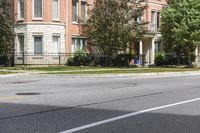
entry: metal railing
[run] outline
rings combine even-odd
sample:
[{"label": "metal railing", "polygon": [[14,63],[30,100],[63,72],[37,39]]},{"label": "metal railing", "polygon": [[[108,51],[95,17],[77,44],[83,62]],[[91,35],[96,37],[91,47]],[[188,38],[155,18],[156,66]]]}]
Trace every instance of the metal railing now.
[{"label": "metal railing", "polygon": [[[129,64],[142,65],[145,63],[145,55],[141,56],[131,55],[117,55],[109,56],[111,55],[93,54],[87,54],[83,59],[82,57],[72,58],[70,57],[74,57],[74,53],[45,53],[41,54],[29,53],[15,53],[11,58],[11,64],[14,65],[23,65],[32,66],[36,65],[43,66],[62,66],[67,64],[70,65],[70,63],[76,65],[81,65],[85,66],[89,65],[100,66],[128,66]],[[167,54],[169,55],[166,55],[167,60],[166,61],[166,65],[186,65],[188,64],[188,60],[187,56],[181,55]],[[0,55],[0,66],[6,66],[8,62],[5,60],[7,60],[6,55]],[[200,56],[197,56],[196,61],[200,62]],[[192,57],[192,62],[194,62],[196,57]]]},{"label": "metal railing", "polygon": [[117,55],[109,56],[111,55],[93,54],[87,54],[84,56],[80,56],[75,57],[73,53],[57,53],[59,54],[51,53],[45,53],[38,55],[40,54],[28,53],[16,53],[14,57],[15,65],[21,65],[32,66],[36,65],[43,66],[58,66],[69,65],[82,66],[80,65],[86,66],[90,66],[88,65],[95,66],[126,66],[130,65],[128,64],[132,57],[129,57],[132,55]]},{"label": "metal railing", "polygon": [[9,55],[4,55],[0,54],[0,66],[14,66],[14,55],[11,55],[7,56]]},{"label": "metal railing", "polygon": [[73,54],[69,53],[44,53],[40,54],[32,53],[15,53],[14,59],[15,63],[15,65],[65,65],[67,61],[68,58],[73,56]]},{"label": "metal railing", "polygon": [[[166,57],[166,65],[188,65],[188,56],[184,55],[179,55],[171,54],[167,54]],[[196,57],[194,55],[192,56],[191,57],[191,61],[194,62],[195,62],[195,61],[197,57],[198,60],[198,56]]]}]

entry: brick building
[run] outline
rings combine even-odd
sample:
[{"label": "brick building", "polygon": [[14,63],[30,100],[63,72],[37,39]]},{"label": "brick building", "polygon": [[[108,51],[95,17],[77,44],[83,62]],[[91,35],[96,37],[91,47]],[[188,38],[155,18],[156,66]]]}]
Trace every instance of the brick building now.
[{"label": "brick building", "polygon": [[[94,0],[14,0],[14,7],[16,14],[15,20],[16,22],[14,32],[15,30],[15,49],[16,53],[15,60],[15,64],[55,64],[59,63],[64,64],[66,61],[66,56],[58,57],[59,53],[73,53],[77,49],[81,49],[85,47],[85,38],[81,36],[81,28],[82,22],[87,19],[87,12],[88,8],[91,8],[94,3]],[[166,0],[146,0],[144,4],[146,4],[146,8],[144,16],[144,21],[150,22],[147,27],[148,32],[145,34],[145,38],[139,42],[135,47],[134,45],[134,51],[137,51],[138,55],[144,55],[145,59],[148,64],[154,64],[154,56],[157,51],[161,48],[160,41],[161,36],[159,32],[160,24],[161,12],[163,8],[167,6]],[[27,55],[29,56],[22,56]],[[51,53],[51,55],[48,54]]]},{"label": "brick building", "polygon": [[144,14],[144,18],[143,18],[145,22],[149,22],[147,26],[147,32],[144,36],[144,39],[139,42],[137,47],[137,43],[136,45],[136,49],[133,49],[139,54],[138,57],[140,57],[140,63],[142,62],[141,59],[142,59],[141,54],[147,64],[154,64],[154,57],[156,53],[157,52],[158,52],[162,49],[161,42],[160,25],[161,27],[161,13],[164,7],[165,7],[168,5],[166,1],[167,0],[147,0],[145,1],[146,9]]}]

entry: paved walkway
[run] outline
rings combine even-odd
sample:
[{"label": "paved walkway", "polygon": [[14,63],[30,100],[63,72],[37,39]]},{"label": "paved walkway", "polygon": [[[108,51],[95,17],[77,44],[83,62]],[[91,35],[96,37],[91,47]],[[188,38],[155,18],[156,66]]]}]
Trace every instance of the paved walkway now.
[{"label": "paved walkway", "polygon": [[[161,72],[143,73],[122,73],[116,74],[118,73],[110,74],[47,74],[50,72],[50,73],[54,73],[61,72],[59,73],[66,72],[74,72],[91,71],[107,71],[111,69],[109,69],[97,70],[91,69],[93,70],[76,70],[60,71],[45,71],[29,70],[31,71],[25,70],[0,70],[1,71],[13,72],[15,74],[6,74],[0,75],[0,78],[5,77],[13,77],[26,75],[37,74],[60,75],[75,77],[131,77],[135,76],[133,77],[154,76],[163,76],[167,77],[172,76],[185,76],[200,75],[200,71],[193,71],[175,72]],[[120,69],[112,69],[113,70],[122,70]]]}]

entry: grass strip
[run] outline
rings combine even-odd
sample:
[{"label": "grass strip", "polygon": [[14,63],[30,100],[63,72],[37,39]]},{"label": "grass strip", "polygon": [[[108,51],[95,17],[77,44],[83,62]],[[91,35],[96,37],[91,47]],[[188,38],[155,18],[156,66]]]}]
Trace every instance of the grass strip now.
[{"label": "grass strip", "polygon": [[47,74],[132,74],[137,73],[135,74],[140,73],[152,73],[169,72],[179,72],[196,71],[200,71],[200,69],[192,68],[131,68],[129,69],[101,69],[93,70],[73,71],[62,71],[58,72],[60,71],[52,72],[47,72]]},{"label": "grass strip", "polygon": [[10,74],[14,74],[14,72],[1,71],[0,70],[0,75]]},{"label": "grass strip", "polygon": [[0,70],[23,70],[27,71],[25,70],[30,71],[30,70],[41,71],[60,71],[75,70],[99,70],[103,69],[101,70],[106,69],[118,69],[120,68],[116,68],[106,67],[108,68],[104,67],[80,67],[76,66],[78,67],[72,66],[73,67],[67,66],[65,67],[0,67]]}]

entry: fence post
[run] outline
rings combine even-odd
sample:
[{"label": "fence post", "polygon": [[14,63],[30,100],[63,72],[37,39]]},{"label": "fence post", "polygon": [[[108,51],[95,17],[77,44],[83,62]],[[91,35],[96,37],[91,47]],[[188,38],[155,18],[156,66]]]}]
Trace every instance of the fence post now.
[{"label": "fence post", "polygon": [[13,53],[12,61],[13,65],[12,63],[13,67],[15,67],[15,53]]},{"label": "fence post", "polygon": [[23,60],[22,58],[23,62],[23,67],[25,64],[25,56],[24,52],[22,52],[22,56]]},{"label": "fence post", "polygon": [[60,69],[61,61],[61,53],[59,51],[59,67]]}]

